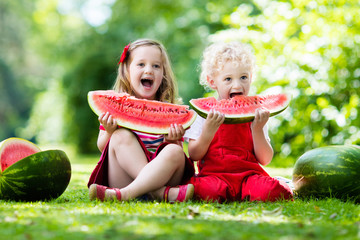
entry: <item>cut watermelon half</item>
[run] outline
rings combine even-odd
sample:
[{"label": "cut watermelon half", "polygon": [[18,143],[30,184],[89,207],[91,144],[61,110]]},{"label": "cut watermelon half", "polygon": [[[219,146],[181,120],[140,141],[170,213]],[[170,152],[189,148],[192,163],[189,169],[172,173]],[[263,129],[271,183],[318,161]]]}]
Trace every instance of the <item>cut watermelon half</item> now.
[{"label": "cut watermelon half", "polygon": [[65,190],[70,182],[71,174],[71,164],[65,152],[58,150],[52,150],[42,151],[34,144],[24,139],[18,138],[10,138],[0,142],[0,159],[1,163],[0,182],[0,199],[19,201],[30,201],[47,200],[59,197]]},{"label": "cut watermelon half", "polygon": [[180,105],[151,100],[141,99],[136,98],[124,93],[120,93],[110,90],[99,90],[97,91],[90,91],[88,94],[88,103],[92,110],[99,116],[103,113],[109,112],[116,121],[119,126],[143,132],[158,134],[167,134],[172,123],[182,125],[184,129],[189,128],[196,118],[195,112],[185,105]]},{"label": "cut watermelon half", "polygon": [[224,123],[232,124],[239,123],[249,122],[253,120],[255,116],[255,112],[257,108],[264,107],[270,111],[270,116],[273,116],[285,110],[288,106],[291,100],[291,96],[287,94],[281,94],[248,96],[236,96],[229,99],[217,100],[213,97],[194,99],[190,100],[190,105],[198,114],[204,118],[206,118],[209,113],[211,109],[213,109],[225,114],[225,119]]},{"label": "cut watermelon half", "polygon": [[40,152],[40,148],[39,148],[34,144],[24,139],[18,138],[8,138],[0,143],[0,154],[1,172],[2,172],[7,168],[22,159],[35,153]]}]

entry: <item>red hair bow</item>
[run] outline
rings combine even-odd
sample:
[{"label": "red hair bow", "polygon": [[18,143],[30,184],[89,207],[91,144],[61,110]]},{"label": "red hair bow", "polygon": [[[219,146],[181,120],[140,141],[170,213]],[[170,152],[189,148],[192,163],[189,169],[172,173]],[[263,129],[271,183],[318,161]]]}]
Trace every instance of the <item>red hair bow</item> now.
[{"label": "red hair bow", "polygon": [[124,62],[127,56],[128,50],[130,46],[130,42],[129,44],[125,46],[119,62],[117,63],[119,64]]}]

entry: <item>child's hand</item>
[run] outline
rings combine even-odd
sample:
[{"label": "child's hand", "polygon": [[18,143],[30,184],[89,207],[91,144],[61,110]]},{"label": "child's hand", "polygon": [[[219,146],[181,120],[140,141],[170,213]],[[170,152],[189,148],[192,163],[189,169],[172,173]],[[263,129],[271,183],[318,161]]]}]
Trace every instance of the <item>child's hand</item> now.
[{"label": "child's hand", "polygon": [[265,108],[257,108],[255,112],[255,116],[254,120],[251,125],[252,130],[262,130],[265,125],[267,122],[270,116],[270,112]]},{"label": "child's hand", "polygon": [[206,119],[203,131],[208,131],[211,133],[215,133],[223,122],[224,122],[225,118],[225,115],[213,109],[211,109]]},{"label": "child's hand", "polygon": [[180,140],[184,136],[185,132],[185,131],[182,125],[175,124],[171,124],[169,131],[167,135],[165,135],[165,141],[168,142],[176,142]]},{"label": "child's hand", "polygon": [[113,119],[109,112],[106,112],[101,114],[98,119],[100,123],[105,129],[105,131],[112,134],[116,129],[117,128],[117,124],[115,120],[116,119]]}]

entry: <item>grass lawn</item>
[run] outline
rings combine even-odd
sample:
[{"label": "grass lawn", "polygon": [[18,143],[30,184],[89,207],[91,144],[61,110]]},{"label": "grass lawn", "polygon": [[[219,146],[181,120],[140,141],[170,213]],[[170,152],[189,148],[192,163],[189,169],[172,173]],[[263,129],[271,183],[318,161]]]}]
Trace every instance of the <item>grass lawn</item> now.
[{"label": "grass lawn", "polygon": [[[23,203],[0,200],[0,239],[68,239],[72,240],[79,239],[186,239],[329,239],[360,239],[360,206],[351,202],[342,202],[336,199],[312,200],[307,201],[296,199],[290,202],[262,203],[242,203],[212,204],[197,202],[192,202],[177,204],[135,201],[127,202],[89,202],[86,184],[91,171],[96,164],[98,156],[92,157],[83,156],[72,162],[72,176],[70,184],[64,194],[57,199],[46,202],[35,202]],[[270,175],[281,175],[285,177],[291,177],[291,169],[274,169],[268,168]]]}]

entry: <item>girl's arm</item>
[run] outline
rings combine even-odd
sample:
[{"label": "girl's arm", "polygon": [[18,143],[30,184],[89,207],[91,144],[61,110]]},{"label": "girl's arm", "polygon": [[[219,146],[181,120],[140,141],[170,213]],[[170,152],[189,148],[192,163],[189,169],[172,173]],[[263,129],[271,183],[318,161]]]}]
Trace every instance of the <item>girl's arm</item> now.
[{"label": "girl's arm", "polygon": [[106,130],[100,130],[98,137],[97,143],[98,149],[102,152],[104,149],[111,136],[116,129],[117,128],[117,124],[116,122],[108,112],[100,115],[98,119],[100,123],[104,128]]},{"label": "girl's arm", "polygon": [[194,161],[196,161],[200,160],[204,157],[207,152],[211,142],[215,134],[220,126],[224,121],[225,117],[223,116],[225,115],[213,110],[211,110],[207,117],[205,122],[200,136],[196,140],[192,139],[189,140],[188,150],[190,158]]},{"label": "girl's arm", "polygon": [[100,130],[99,133],[97,141],[98,150],[99,149],[101,153],[104,149],[112,134],[109,133],[103,130]]},{"label": "girl's arm", "polygon": [[270,163],[273,157],[273,150],[271,145],[267,139],[266,138],[263,129],[270,116],[270,112],[268,110],[261,108],[257,109],[256,110],[255,115],[255,119],[251,125],[254,147],[255,156],[260,164],[262,165],[266,165]]}]

